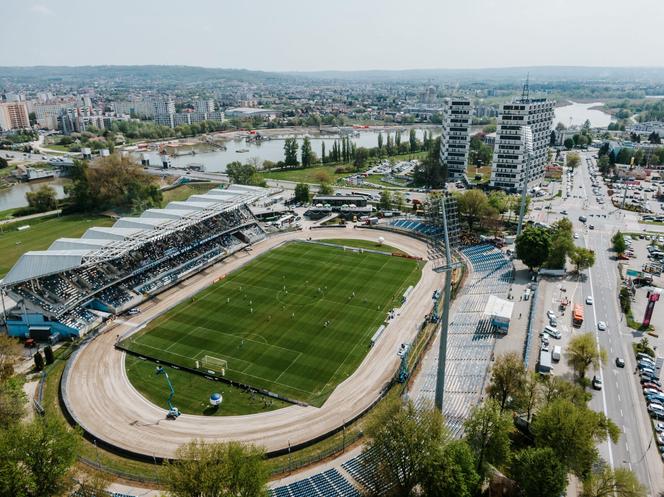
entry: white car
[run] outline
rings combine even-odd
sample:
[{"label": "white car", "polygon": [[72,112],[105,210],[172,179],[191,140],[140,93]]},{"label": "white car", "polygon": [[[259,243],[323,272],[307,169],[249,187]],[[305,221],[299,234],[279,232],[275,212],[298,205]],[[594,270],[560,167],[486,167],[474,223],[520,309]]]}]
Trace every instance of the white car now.
[{"label": "white car", "polygon": [[573,239],[578,239],[579,237],[578,233],[574,233],[573,237],[575,238]]},{"label": "white car", "polygon": [[589,305],[593,305],[593,300],[592,296],[587,296],[586,300],[586,304]]},{"label": "white car", "polygon": [[556,317],[556,315],[554,311],[550,310],[547,311],[547,316],[549,320],[557,318]]},{"label": "white car", "polygon": [[605,331],[607,328],[607,324],[603,321],[599,321],[597,324],[598,329],[601,331]]}]

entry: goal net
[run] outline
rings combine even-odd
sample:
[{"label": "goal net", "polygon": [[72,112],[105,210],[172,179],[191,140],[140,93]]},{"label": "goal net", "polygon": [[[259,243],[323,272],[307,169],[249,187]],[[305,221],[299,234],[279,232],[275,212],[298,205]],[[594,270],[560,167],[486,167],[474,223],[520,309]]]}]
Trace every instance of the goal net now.
[{"label": "goal net", "polygon": [[205,368],[210,369],[217,372],[221,372],[223,376],[227,367],[227,361],[223,359],[208,355],[204,355],[201,361],[201,365]]}]

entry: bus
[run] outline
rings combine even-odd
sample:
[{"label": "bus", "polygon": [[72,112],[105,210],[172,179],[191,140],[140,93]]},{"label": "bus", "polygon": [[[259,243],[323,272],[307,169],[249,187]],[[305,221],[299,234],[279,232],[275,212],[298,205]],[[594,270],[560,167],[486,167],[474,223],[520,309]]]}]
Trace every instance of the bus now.
[{"label": "bus", "polygon": [[572,317],[573,321],[573,325],[576,327],[580,327],[583,323],[584,317],[584,310],[583,306],[579,304],[575,304],[573,308]]}]

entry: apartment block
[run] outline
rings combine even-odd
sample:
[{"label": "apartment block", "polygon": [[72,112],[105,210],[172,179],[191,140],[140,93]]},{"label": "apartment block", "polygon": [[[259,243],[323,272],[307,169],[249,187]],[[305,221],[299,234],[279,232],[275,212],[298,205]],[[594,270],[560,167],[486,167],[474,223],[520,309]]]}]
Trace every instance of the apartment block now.
[{"label": "apartment block", "polygon": [[511,192],[521,191],[526,177],[526,164],[527,156],[522,138],[521,127],[530,126],[532,130],[533,140],[533,149],[529,163],[528,188],[540,184],[544,176],[547,151],[554,114],[555,101],[540,99],[521,98],[502,105],[498,120],[491,175],[491,186]]}]

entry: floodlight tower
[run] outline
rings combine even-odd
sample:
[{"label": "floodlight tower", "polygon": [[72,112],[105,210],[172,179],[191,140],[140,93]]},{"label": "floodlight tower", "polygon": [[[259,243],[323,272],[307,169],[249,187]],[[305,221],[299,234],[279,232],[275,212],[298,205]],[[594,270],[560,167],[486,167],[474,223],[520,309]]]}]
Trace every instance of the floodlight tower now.
[{"label": "floodlight tower", "polygon": [[435,393],[435,407],[443,413],[447,345],[449,318],[449,309],[451,301],[451,283],[453,270],[462,264],[453,262],[452,253],[452,247],[458,244],[458,214],[456,200],[452,196],[444,195],[432,200],[428,214],[430,222],[442,230],[442,241],[440,232],[432,235],[430,241],[434,255],[440,254],[444,248],[444,259],[433,270],[438,273],[445,273],[445,283],[443,295],[443,308],[440,323],[440,336],[437,375]]},{"label": "floodlight tower", "polygon": [[521,200],[519,217],[517,231],[517,237],[522,233],[523,221],[525,215],[528,187],[530,172],[531,160],[533,152],[533,136],[531,126],[523,126],[521,129],[521,140],[524,162],[524,171],[525,173],[521,195]]}]

